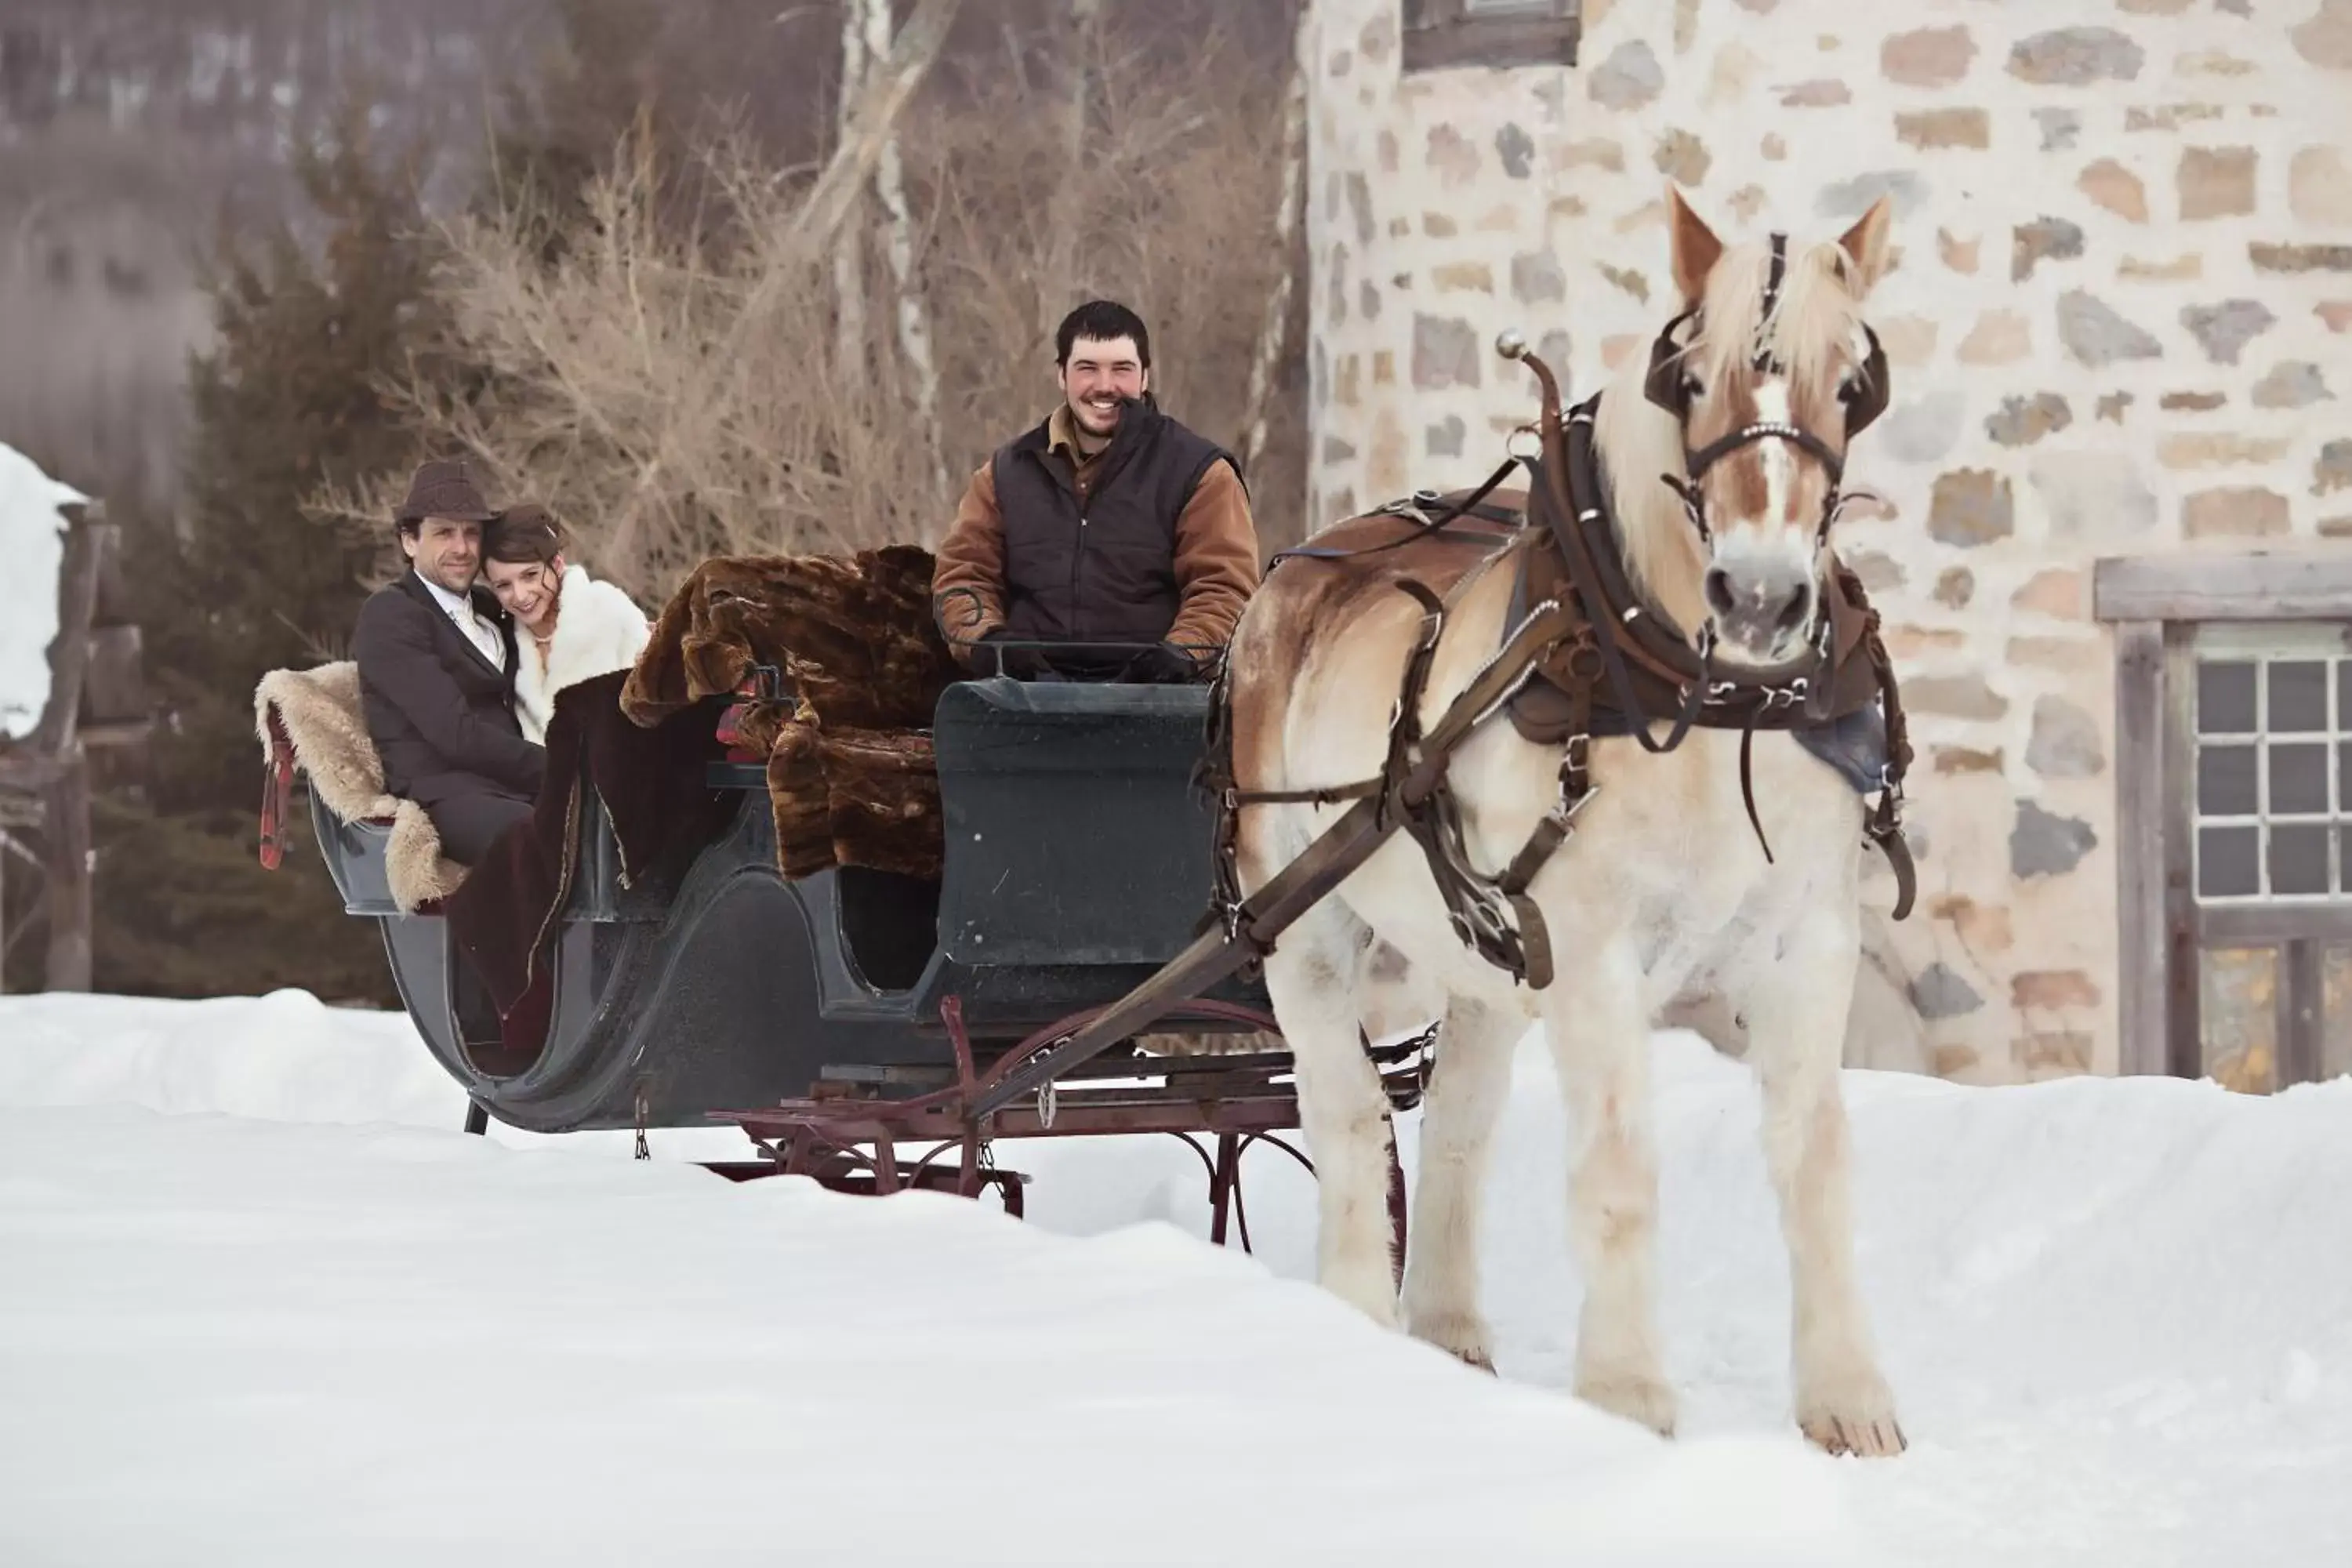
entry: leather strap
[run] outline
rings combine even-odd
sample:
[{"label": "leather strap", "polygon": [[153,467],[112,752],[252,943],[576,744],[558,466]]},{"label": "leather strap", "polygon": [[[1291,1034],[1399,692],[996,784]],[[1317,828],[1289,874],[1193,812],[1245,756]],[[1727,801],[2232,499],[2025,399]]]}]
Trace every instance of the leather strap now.
[{"label": "leather strap", "polygon": [[294,747],[275,704],[268,710],[268,725],[270,737],[270,757],[266,768],[258,835],[258,859],[263,868],[276,870],[281,866],[286,847],[295,761]]},{"label": "leather strap", "polygon": [[[1431,520],[1420,510],[1418,494],[1411,503],[1395,503],[1381,510],[1394,515],[1406,515],[1400,508],[1408,505],[1423,519],[1416,528],[1395,539],[1376,544],[1350,549],[1303,545],[1277,552],[1268,560],[1267,570],[1292,557],[1323,560],[1346,560],[1380,553],[1445,532],[1451,525],[1465,515],[1514,525],[1521,521],[1517,514],[1502,508],[1488,508],[1481,505],[1518,464],[1516,458],[1506,460],[1481,484],[1440,516]],[[1489,542],[1456,534],[1452,537],[1466,542]]]}]

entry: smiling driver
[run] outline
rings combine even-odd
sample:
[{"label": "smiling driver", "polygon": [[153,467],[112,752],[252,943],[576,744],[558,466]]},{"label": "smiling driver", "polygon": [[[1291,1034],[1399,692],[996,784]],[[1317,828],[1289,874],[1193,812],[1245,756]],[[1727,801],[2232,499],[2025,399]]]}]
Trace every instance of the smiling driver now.
[{"label": "smiling driver", "polygon": [[[933,584],[935,614],[960,662],[981,674],[1005,673],[1027,679],[1177,682],[1208,679],[1261,573],[1255,528],[1235,458],[1160,411],[1151,395],[1150,347],[1144,322],[1122,304],[1094,300],[1071,312],[1056,332],[1058,405],[1044,423],[1003,447],[973,474],[950,533],[939,550]],[[1003,643],[1093,644],[1093,648],[1003,647]]]}]

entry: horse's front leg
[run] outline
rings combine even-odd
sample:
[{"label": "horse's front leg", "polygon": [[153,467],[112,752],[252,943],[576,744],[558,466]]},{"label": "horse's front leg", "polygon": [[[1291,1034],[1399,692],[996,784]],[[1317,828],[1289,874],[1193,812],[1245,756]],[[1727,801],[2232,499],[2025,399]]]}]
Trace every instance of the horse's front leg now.
[{"label": "horse's front leg", "polygon": [[1664,1376],[1656,1319],[1655,1229],[1657,1174],[1649,1097],[1649,1020],[1643,996],[1643,974],[1631,941],[1622,931],[1597,932],[1591,942],[1563,930],[1555,943],[1559,973],[1543,995],[1544,1020],[1566,1101],[1570,1148],[1569,1204],[1571,1242],[1586,1282],[1576,1353],[1575,1393],[1590,1403],[1671,1436],[1676,1402]]},{"label": "horse's front leg", "polygon": [[1390,1105],[1377,1068],[1361,1046],[1358,982],[1365,937],[1362,926],[1328,898],[1286,931],[1265,962],[1265,982],[1283,1034],[1293,1055],[1300,1125],[1315,1166],[1318,1205],[1318,1283],[1387,1328],[1397,1324],[1392,1225],[1389,1208]]},{"label": "horse's front leg", "polygon": [[1474,1367],[1493,1371],[1489,1332],[1478,1305],[1478,1231],[1480,1202],[1494,1127],[1507,1096],[1515,1047],[1526,1026],[1525,1018],[1455,996],[1444,1015],[1433,1078],[1423,1103],[1418,1186],[1413,1205],[1402,1301],[1407,1328],[1412,1335],[1445,1350]]},{"label": "horse's front leg", "polygon": [[1805,911],[1786,934],[1777,954],[1756,965],[1744,992],[1751,1041],[1748,1056],[1759,1071],[1763,1094],[1763,1150],[1780,1202],[1792,1280],[1793,1364],[1797,1419],[1807,1438],[1830,1452],[1881,1456],[1900,1453],[1906,1445],[1888,1385],[1879,1368],[1853,1264],[1850,1193],[1851,1142],[1839,1084],[1842,1049],[1859,959],[1858,921],[1850,900]]}]

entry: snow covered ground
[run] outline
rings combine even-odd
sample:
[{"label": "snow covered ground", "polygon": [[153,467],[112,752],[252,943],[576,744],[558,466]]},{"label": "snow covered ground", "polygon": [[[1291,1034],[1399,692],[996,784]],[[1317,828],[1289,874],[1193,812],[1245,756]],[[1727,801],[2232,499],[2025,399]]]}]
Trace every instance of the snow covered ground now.
[{"label": "snow covered ground", "polygon": [[1311,1287],[1312,1190],[1277,1154],[1253,1155],[1248,1198],[1257,1258],[1209,1248],[1199,1163],[1171,1140],[1006,1147],[1003,1163],[1035,1173],[1029,1225],[945,1196],[849,1199],[782,1180],[733,1186],[680,1162],[739,1153],[730,1133],[655,1132],[653,1163],[630,1162],[627,1135],[462,1137],[462,1100],[395,1017],[338,1011],[285,994],[195,1004],[65,997],[0,999],[0,1557],[9,1565],[614,1563],[2204,1564],[2352,1563],[2352,1080],[2255,1100],[2183,1082],[2080,1080],[1981,1090],[1889,1075],[1852,1073],[1861,1269],[1914,1448],[1891,1463],[1826,1459],[1801,1443],[1788,1419],[1786,1277],[1746,1072],[1682,1035],[1659,1039],[1664,1310],[1685,1431],[1667,1444],[1567,1396],[1577,1284],[1564,1250],[1559,1120],[1547,1062],[1528,1050],[1501,1136],[1487,1269],[1500,1382],[1365,1324]]},{"label": "snow covered ground", "polygon": [[26,457],[0,443],[0,561],[6,563],[0,574],[0,736],[21,738],[33,731],[47,702],[50,676],[47,653],[58,629],[58,580],[63,555],[63,522],[57,507],[89,499],[49,478]]}]

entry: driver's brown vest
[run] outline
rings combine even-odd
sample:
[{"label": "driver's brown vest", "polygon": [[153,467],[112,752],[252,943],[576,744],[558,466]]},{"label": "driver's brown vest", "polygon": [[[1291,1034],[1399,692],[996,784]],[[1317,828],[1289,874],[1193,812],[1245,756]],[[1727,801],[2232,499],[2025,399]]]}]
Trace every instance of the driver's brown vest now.
[{"label": "driver's brown vest", "polygon": [[1221,459],[1240,466],[1222,448],[1146,404],[1130,403],[1093,474],[1089,492],[1081,500],[1070,458],[1049,447],[1049,420],[999,449],[992,458],[992,480],[1003,525],[1005,630],[1010,638],[1153,644],[1167,637],[1182,596],[1175,568],[1175,525],[1210,464]]}]

